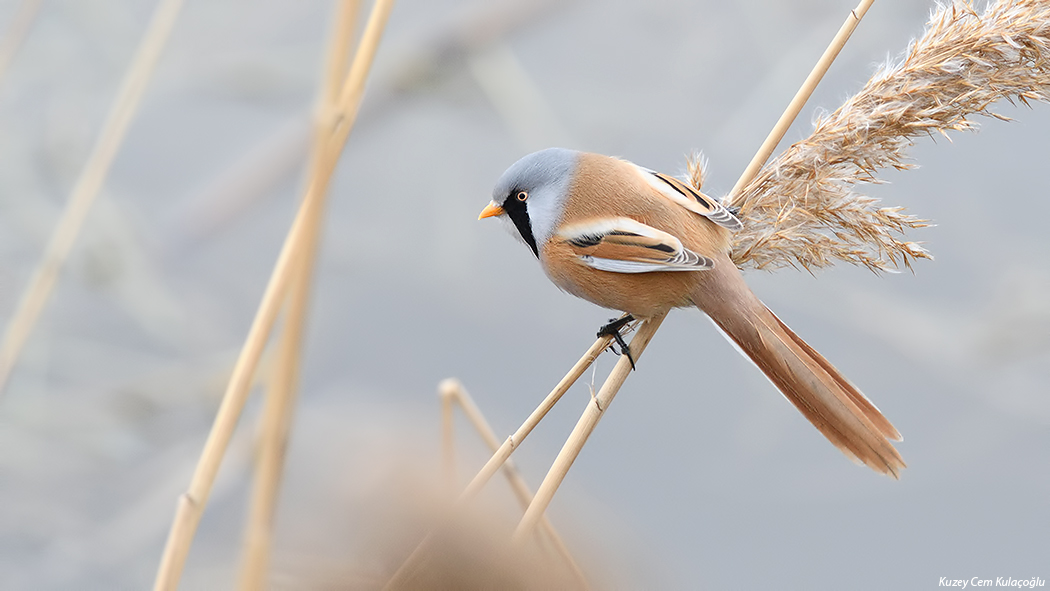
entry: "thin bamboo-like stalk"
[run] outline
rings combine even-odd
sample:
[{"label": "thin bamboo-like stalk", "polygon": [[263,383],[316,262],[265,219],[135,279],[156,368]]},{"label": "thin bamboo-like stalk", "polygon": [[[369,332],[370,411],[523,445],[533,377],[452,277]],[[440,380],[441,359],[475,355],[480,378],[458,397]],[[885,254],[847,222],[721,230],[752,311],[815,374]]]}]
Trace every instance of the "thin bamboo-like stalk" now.
[{"label": "thin bamboo-like stalk", "polygon": [[515,432],[505,440],[467,486],[461,495],[460,502],[465,502],[477,494],[508,459],[514,451],[525,439],[568,390],[593,363],[601,353],[608,348],[612,340],[612,336],[601,336],[594,343]]},{"label": "thin bamboo-like stalk", "polygon": [[252,379],[274,323],[290,279],[291,261],[297,258],[307,219],[316,205],[311,200],[303,203],[282,248],[245,343],[242,348],[200,459],[187,491],[179,496],[175,516],[158,571],[154,589],[158,591],[176,589],[191,544],[222,460],[247,397]]},{"label": "thin bamboo-like stalk", "polygon": [[307,241],[294,264],[283,328],[276,353],[276,364],[266,397],[259,436],[251,498],[249,503],[242,561],[240,588],[247,591],[265,588],[266,577],[269,569],[273,532],[273,522],[296,395],[300,364],[300,350],[309,295],[310,279],[315,258],[311,244],[317,241],[308,237],[318,231],[314,220],[308,220],[309,229],[303,231]]},{"label": "thin bamboo-like stalk", "polygon": [[0,44],[0,80],[1,82],[15,56],[23,44],[38,14],[42,0],[23,0],[19,6]]},{"label": "thin bamboo-like stalk", "polygon": [[7,327],[0,349],[0,394],[4,390],[20,354],[40,315],[57,281],[59,273],[70,253],[85,219],[103,184],[128,128],[135,115],[158,59],[168,39],[182,5],[182,0],[161,0],[158,4],[109,112],[94,146],[74,187],[41,259],[32,276]]},{"label": "thin bamboo-like stalk", "polygon": [[[293,276],[278,347],[275,374],[267,394],[263,411],[252,493],[248,514],[240,579],[240,589],[247,591],[266,589],[272,546],[274,519],[299,380],[303,340],[310,297],[310,288],[321,232],[322,211],[319,207],[307,222],[302,250],[293,266]],[[347,58],[360,5],[359,0],[342,0],[335,16],[335,29],[329,49],[318,110],[313,161],[332,158],[326,151],[333,148],[327,140],[325,125],[330,123],[330,113],[336,109],[340,82],[345,78]],[[315,184],[321,179],[311,179],[309,184]],[[318,174],[319,169],[311,167]]]},{"label": "thin bamboo-like stalk", "polygon": [[[543,517],[545,511],[568,471],[598,423],[632,370],[631,361],[626,355],[622,355],[596,396],[589,400],[584,412],[553,464],[515,531],[513,541],[519,544],[535,527]],[[645,349],[666,316],[666,311],[643,322],[629,345],[636,364],[641,357]]]},{"label": "thin bamboo-like stalk", "polygon": [[[442,400],[457,401],[468,420],[493,453],[499,448],[500,442],[478,406],[463,385],[456,379],[446,379],[439,386],[439,392]],[[589,582],[561,537],[545,514],[540,521],[540,526],[557,553],[561,555],[582,589],[590,589]],[[513,461],[508,459],[503,466],[503,472],[515,496],[523,509],[527,508],[533,500],[533,494]]]},{"label": "thin bamboo-like stalk", "polygon": [[155,590],[176,590],[194,536],[228,443],[247,399],[249,382],[269,335],[291,279],[293,267],[305,246],[312,219],[319,215],[339,153],[348,137],[359,109],[365,81],[370,70],[380,38],[393,5],[393,0],[376,0],[349,72],[339,94],[338,108],[330,120],[331,131],[326,132],[329,145],[322,158],[316,159],[300,209],[285,241],[221,404],[196,471],[187,490],[179,499],[174,520],[155,581]]},{"label": "thin bamboo-like stalk", "polygon": [[747,167],[734,186],[726,200],[731,205],[751,180],[753,180],[775,149],[792,124],[828,69],[850,37],[874,0],[861,0],[857,7],[853,9],[834,38],[808,76]]},{"label": "thin bamboo-like stalk", "polygon": [[[517,448],[583,373],[588,369],[602,352],[608,348],[612,340],[612,336],[600,336],[516,431],[502,443],[461,494],[457,502],[458,507],[463,506],[473,498],[508,460],[513,451]],[[413,551],[402,563],[383,588],[386,590],[395,589],[405,581],[410,571],[422,558],[433,537],[432,531],[415,547]]]},{"label": "thin bamboo-like stalk", "polygon": [[454,431],[454,406],[458,401],[458,390],[453,387],[448,387],[447,383],[455,380],[445,380],[438,388],[441,407],[442,441],[442,462],[443,472],[449,491],[454,491],[457,483],[457,476],[455,456]]}]

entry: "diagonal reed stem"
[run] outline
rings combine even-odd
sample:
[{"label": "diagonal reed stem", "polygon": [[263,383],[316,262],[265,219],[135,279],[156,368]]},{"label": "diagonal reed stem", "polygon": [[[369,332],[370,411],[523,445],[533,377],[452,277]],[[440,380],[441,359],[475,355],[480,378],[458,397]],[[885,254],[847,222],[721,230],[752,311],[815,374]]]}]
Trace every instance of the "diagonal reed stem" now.
[{"label": "diagonal reed stem", "polygon": [[[606,410],[633,369],[629,357],[622,355],[596,396],[589,400],[584,412],[553,464],[515,531],[513,541],[519,542],[534,529],[536,525],[543,517],[545,511],[568,471]],[[643,322],[629,346],[636,364],[647,346],[666,316],[666,311]]]},{"label": "diagonal reed stem", "polygon": [[393,0],[376,0],[349,72],[339,94],[338,108],[327,121],[330,129],[325,132],[327,147],[322,157],[315,160],[302,204],[286,239],[237,362],[199,462],[188,489],[178,500],[176,513],[157,575],[154,590],[176,590],[193,539],[224,454],[248,396],[250,382],[292,278],[295,262],[300,260],[308,240],[310,229],[321,214],[328,186],[340,152],[348,137],[358,112],[366,78],[370,70],[380,38],[393,5]]},{"label": "diagonal reed stem", "polygon": [[38,14],[42,0],[22,0],[0,44],[0,81],[2,81],[11,63],[23,44]]},{"label": "diagonal reed stem", "polygon": [[861,0],[857,7],[853,9],[794,97],[744,171],[725,200],[727,204],[732,204],[747,185],[753,180],[780,142],[831,65],[875,0]]},{"label": "diagonal reed stem", "polygon": [[94,146],[85,164],[41,258],[10,320],[0,346],[0,395],[5,388],[24,346],[48,300],[94,201],[102,187],[131,122],[135,115],[156,64],[171,32],[182,5],[182,0],[161,0],[157,5],[142,41],[124,78]]},{"label": "diagonal reed stem", "polygon": [[[453,515],[476,495],[508,460],[513,451],[517,448],[583,373],[587,370],[612,341],[612,336],[603,336],[598,338],[519,428],[502,443],[461,494],[452,512]],[[397,589],[406,581],[412,568],[422,559],[434,536],[433,530],[425,536],[401,565],[384,587],[384,589]]]},{"label": "diagonal reed stem", "polygon": [[[449,402],[445,406],[451,409],[451,403],[458,403],[468,420],[491,451],[495,452],[500,446],[499,440],[478,406],[463,385],[456,379],[446,379],[439,386],[439,394],[442,400]],[[590,586],[583,572],[553,525],[546,516],[542,516],[540,522],[543,531],[554,548],[562,557],[573,574],[581,589],[589,589]],[[533,499],[533,494],[513,461],[507,460],[502,467],[504,475],[523,510],[529,506]],[[449,438],[446,442],[446,447],[451,447],[451,431],[449,430]]]},{"label": "diagonal reed stem", "polygon": [[474,497],[509,458],[513,452],[525,439],[568,390],[594,362],[600,354],[608,348],[612,340],[612,336],[601,336],[595,342],[518,429],[505,440],[471,481],[460,496],[461,503]]},{"label": "diagonal reed stem", "polygon": [[[321,234],[321,212],[309,219],[304,236],[305,243],[295,264],[278,348],[275,375],[267,393],[263,411],[254,479],[245,534],[239,588],[248,591],[264,590],[270,563],[275,513],[298,386],[303,342],[312,275]],[[360,5],[359,0],[342,0],[337,8],[318,110],[312,162],[333,158],[326,150],[335,148],[328,141],[325,127],[336,107],[341,82],[346,76],[347,58]],[[315,174],[322,172],[318,167],[310,165]],[[320,179],[310,179],[310,184],[316,183]]]},{"label": "diagonal reed stem", "polygon": [[245,342],[233,371],[214,423],[187,491],[179,496],[175,515],[155,582],[154,590],[176,590],[194,536],[223,457],[247,398],[252,379],[283,299],[291,276],[292,261],[296,259],[307,227],[307,220],[318,206],[313,199],[303,203],[286,239]]}]

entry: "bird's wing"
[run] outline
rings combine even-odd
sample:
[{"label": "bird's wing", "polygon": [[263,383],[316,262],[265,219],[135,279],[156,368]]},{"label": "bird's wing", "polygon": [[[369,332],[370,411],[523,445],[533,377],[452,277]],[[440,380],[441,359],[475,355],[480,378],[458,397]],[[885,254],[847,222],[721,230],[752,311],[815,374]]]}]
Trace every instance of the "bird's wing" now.
[{"label": "bird's wing", "polygon": [[732,231],[740,230],[743,226],[740,220],[715,199],[700,192],[679,180],[666,174],[660,173],[635,165],[638,171],[650,186],[657,190],[657,192],[679,205],[693,212],[706,217],[715,223]]},{"label": "bird's wing", "polygon": [[696,271],[710,269],[714,265],[713,261],[684,247],[679,239],[668,233],[626,217],[612,217],[571,224],[562,228],[557,237],[569,246],[584,264],[599,270],[621,273],[639,273],[669,271]]}]

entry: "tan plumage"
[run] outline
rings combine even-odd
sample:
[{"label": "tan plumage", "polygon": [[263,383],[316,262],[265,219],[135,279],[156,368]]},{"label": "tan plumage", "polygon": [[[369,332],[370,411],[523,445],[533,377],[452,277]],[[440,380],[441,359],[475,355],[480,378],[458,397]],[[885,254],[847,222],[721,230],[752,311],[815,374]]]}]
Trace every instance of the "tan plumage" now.
[{"label": "tan plumage", "polygon": [[494,192],[494,201],[481,216],[509,217],[524,240],[535,244],[535,251],[548,277],[562,289],[604,307],[628,312],[639,318],[647,318],[675,307],[695,306],[707,313],[806,418],[847,456],[896,479],[905,464],[890,440],[900,440],[900,435],[879,410],[818,353],[794,333],[757,299],[730,258],[730,229],[740,228],[740,222],[718,202],[670,177],[607,156],[553,149],[526,156],[503,175]]},{"label": "tan plumage", "polygon": [[889,440],[901,440],[899,433],[880,412],[822,356],[803,341],[758,300],[746,285],[739,271],[728,263],[728,257],[716,262],[715,268],[698,284],[691,301],[711,318],[766,375],[791,403],[830,441],[846,454],[877,471],[897,478],[906,464]]}]

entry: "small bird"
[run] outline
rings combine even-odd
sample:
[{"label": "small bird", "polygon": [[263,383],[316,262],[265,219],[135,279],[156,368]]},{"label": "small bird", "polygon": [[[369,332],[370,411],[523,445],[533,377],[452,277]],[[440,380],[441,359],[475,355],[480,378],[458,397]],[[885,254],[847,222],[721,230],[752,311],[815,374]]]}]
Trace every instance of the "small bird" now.
[{"label": "small bird", "polygon": [[[674,178],[617,158],[560,148],[549,148],[523,157],[504,172],[494,188],[492,201],[478,218],[498,217],[509,232],[529,247],[552,282],[562,290],[603,307],[625,312],[641,320],[681,307],[697,306],[712,320],[826,438],[850,458],[896,479],[906,464],[890,441],[903,439],[882,413],[823,357],[785,325],[751,291],[730,258],[732,232],[741,228],[743,223],[719,201]],[[623,322],[607,325],[618,336]]]}]

